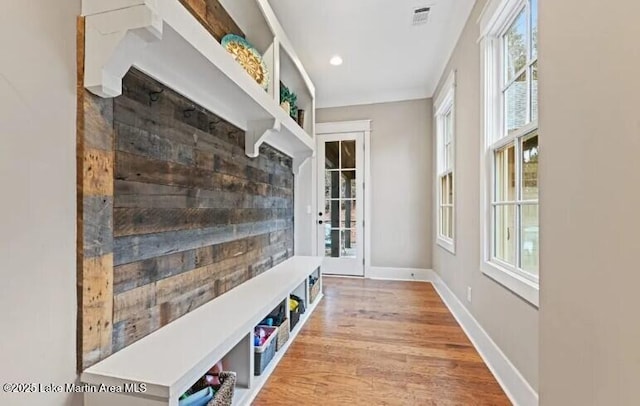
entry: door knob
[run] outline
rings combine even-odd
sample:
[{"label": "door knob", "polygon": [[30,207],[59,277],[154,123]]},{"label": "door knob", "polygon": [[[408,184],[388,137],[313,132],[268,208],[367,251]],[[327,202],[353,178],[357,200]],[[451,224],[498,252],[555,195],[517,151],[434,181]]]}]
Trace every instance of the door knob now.
[{"label": "door knob", "polygon": [[323,224],[323,220],[319,220],[318,223],[319,224]]}]

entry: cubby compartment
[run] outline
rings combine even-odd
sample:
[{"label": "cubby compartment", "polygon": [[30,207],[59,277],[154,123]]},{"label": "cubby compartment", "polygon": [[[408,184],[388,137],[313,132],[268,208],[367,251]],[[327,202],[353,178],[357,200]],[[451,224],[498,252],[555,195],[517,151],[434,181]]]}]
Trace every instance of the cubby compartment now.
[{"label": "cubby compartment", "polygon": [[190,406],[206,404],[212,399],[231,399],[239,403],[248,392],[251,384],[251,359],[247,355],[247,345],[252,336],[247,334],[223,357],[205,370],[200,378],[191,384],[188,388],[181,392],[182,394],[179,398],[178,406]]},{"label": "cubby compartment", "polygon": [[[253,366],[254,364],[252,356],[253,344],[253,333],[251,332],[242,337],[220,360],[210,364],[205,365],[201,372],[190,374],[193,378],[186,388],[176,391],[181,394],[180,398],[192,388],[200,389],[204,386],[203,379],[219,362],[222,366],[222,372],[230,372],[235,374],[235,382],[232,392],[233,404],[240,404],[244,398],[249,392],[252,382],[253,376]],[[216,392],[213,396],[226,396],[222,393]],[[225,385],[224,390],[228,390]]]},{"label": "cubby compartment", "polygon": [[268,314],[260,323],[260,325],[274,326],[278,327],[276,343],[276,351],[279,351],[285,345],[289,338],[290,329],[289,320],[290,321],[288,301],[285,299]]},{"label": "cubby compartment", "polygon": [[[309,137],[314,133],[315,111],[314,91],[309,80],[297,59],[291,55],[290,51],[286,47],[281,44],[279,53],[280,57],[280,79],[281,85],[287,88],[289,92],[295,94],[295,106],[291,106],[296,112],[289,115],[304,131]],[[304,112],[302,115],[298,112],[301,110]]]},{"label": "cubby compartment", "polygon": [[314,304],[319,297],[322,290],[322,276],[319,268],[318,268],[309,276],[308,280],[309,286],[309,301],[310,305]]},{"label": "cubby compartment", "polygon": [[278,332],[279,328],[275,326],[258,325],[254,330],[254,376],[260,376],[275,356]]},{"label": "cubby compartment", "polygon": [[290,327],[291,331],[297,331],[296,329],[300,321],[304,316],[307,310],[308,304],[308,293],[307,280],[305,280],[292,291],[289,298],[290,318]]}]

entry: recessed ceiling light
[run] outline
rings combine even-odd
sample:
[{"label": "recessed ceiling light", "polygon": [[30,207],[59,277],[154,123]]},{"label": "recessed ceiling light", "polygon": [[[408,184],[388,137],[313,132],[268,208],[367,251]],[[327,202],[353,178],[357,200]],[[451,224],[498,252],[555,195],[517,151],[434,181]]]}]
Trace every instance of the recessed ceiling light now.
[{"label": "recessed ceiling light", "polygon": [[334,55],[330,60],[330,64],[334,66],[338,66],[342,64],[343,63],[343,59],[338,55]]}]

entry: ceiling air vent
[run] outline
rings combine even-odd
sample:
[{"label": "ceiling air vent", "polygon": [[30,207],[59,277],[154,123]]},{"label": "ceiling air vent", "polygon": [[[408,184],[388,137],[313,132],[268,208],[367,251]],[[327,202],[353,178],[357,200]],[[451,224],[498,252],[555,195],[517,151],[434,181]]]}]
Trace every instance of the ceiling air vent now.
[{"label": "ceiling air vent", "polygon": [[419,7],[414,9],[413,12],[413,25],[418,25],[425,24],[428,20],[431,8],[429,7],[423,6],[425,7]]}]

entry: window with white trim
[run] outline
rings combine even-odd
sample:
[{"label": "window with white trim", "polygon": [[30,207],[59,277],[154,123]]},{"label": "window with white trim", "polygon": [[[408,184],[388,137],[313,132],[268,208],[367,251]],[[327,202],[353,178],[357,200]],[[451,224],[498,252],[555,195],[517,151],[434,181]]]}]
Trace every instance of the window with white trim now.
[{"label": "window with white trim", "polygon": [[483,39],[485,79],[485,148],[483,160],[484,197],[483,264],[482,268],[484,272],[534,304],[538,305],[539,274],[538,161],[539,155],[538,138],[538,103],[537,0],[501,0]]},{"label": "window with white trim", "polygon": [[437,203],[436,201],[438,223],[437,228],[437,244],[455,254],[455,202],[454,183],[455,140],[454,101],[455,75],[453,71],[442,89],[440,95],[436,98],[435,107],[437,156]]}]

